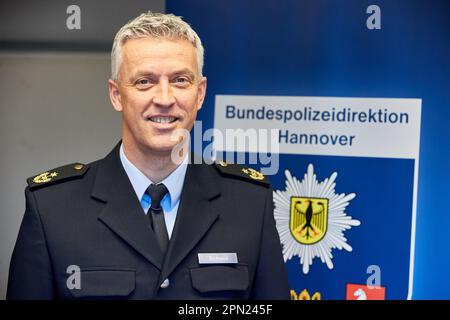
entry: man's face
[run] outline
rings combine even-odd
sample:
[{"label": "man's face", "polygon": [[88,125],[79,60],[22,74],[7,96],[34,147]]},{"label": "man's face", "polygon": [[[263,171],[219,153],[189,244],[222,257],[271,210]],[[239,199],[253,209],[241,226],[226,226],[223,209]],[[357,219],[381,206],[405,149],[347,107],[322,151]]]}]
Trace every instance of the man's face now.
[{"label": "man's face", "polygon": [[198,111],[201,107],[205,96],[206,86],[206,78],[200,78],[199,75],[195,48],[189,41],[178,39],[161,39],[149,37],[127,40],[122,48],[122,62],[120,68],[118,81],[109,80],[109,89],[111,100],[115,109],[123,114],[123,141],[125,146],[131,152],[138,151],[142,153],[161,154],[168,154],[179,142],[172,135],[178,129],[191,130]]}]

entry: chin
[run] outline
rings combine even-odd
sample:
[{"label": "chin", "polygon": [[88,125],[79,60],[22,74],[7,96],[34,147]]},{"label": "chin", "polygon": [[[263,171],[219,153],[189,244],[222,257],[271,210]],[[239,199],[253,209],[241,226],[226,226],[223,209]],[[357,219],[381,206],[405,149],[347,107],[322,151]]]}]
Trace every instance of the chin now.
[{"label": "chin", "polygon": [[165,144],[158,143],[146,144],[145,146],[147,150],[151,153],[156,153],[154,154],[163,153],[171,153],[174,148],[178,145],[172,142],[170,143],[163,143]]}]

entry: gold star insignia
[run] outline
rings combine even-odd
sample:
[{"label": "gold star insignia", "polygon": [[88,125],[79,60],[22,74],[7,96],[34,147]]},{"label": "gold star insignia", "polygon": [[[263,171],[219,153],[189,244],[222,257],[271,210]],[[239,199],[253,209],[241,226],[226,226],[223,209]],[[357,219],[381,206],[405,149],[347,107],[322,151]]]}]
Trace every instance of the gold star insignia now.
[{"label": "gold star insignia", "polygon": [[257,171],[251,168],[243,168],[242,171],[244,173],[248,175],[249,175],[249,177],[255,180],[262,180],[264,179],[264,175]]}]

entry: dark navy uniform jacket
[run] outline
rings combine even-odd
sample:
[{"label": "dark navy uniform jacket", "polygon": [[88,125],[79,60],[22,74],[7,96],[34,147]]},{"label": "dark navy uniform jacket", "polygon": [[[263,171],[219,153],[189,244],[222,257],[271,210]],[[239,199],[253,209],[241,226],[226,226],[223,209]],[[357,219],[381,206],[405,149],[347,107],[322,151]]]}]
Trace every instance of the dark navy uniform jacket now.
[{"label": "dark navy uniform jacket", "polygon": [[[272,190],[269,184],[246,176],[239,165],[222,166],[202,164],[189,164],[186,175],[175,225],[167,253],[164,257],[119,158],[119,145],[106,158],[85,166],[79,165],[66,166],[45,173],[30,181],[26,191],[26,209],[11,261],[7,295],[8,299],[237,299],[289,299],[287,276],[281,251],[280,239],[275,227]],[[237,263],[222,263],[200,264],[198,253],[237,253]],[[69,266],[78,266],[79,287],[68,286],[69,278],[73,274]]]}]

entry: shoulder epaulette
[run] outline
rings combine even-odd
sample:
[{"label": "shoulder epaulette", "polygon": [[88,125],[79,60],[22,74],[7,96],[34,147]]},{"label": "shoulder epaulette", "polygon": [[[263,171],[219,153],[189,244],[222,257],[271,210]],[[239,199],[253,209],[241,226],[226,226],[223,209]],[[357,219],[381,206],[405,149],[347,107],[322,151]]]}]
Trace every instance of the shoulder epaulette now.
[{"label": "shoulder epaulette", "polygon": [[74,163],[68,165],[62,166],[39,174],[34,176],[27,179],[28,184],[30,189],[33,189],[42,186],[50,185],[56,182],[67,180],[84,175],[87,170],[88,170],[89,166],[79,163]]},{"label": "shoulder epaulette", "polygon": [[241,179],[258,183],[266,186],[270,186],[270,183],[266,176],[254,169],[249,167],[243,166],[236,164],[228,163],[224,161],[218,161],[214,162],[215,166],[222,174],[237,177]]}]

